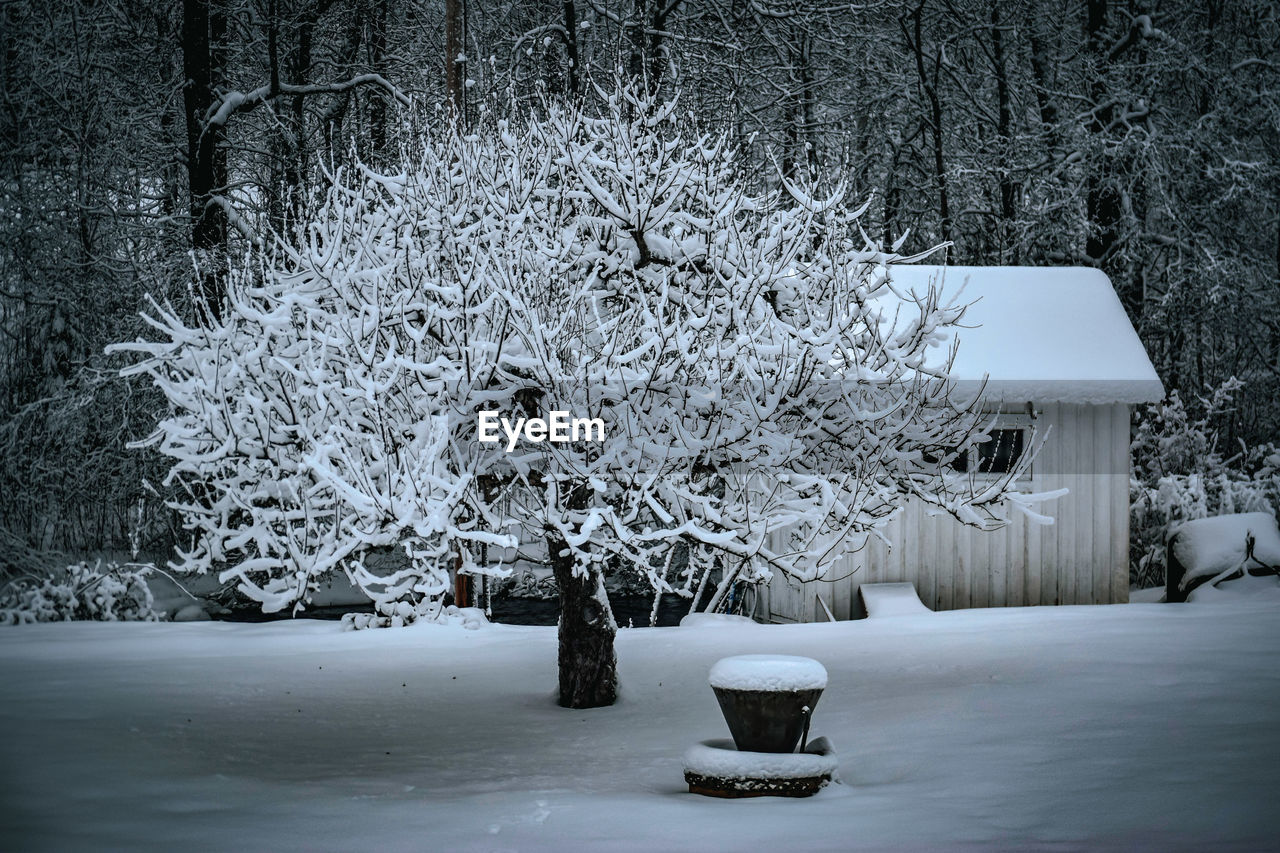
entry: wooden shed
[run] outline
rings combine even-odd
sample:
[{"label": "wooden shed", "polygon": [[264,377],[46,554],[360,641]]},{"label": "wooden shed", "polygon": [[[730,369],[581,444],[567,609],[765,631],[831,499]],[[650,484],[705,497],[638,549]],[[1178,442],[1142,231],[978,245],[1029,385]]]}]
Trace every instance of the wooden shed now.
[{"label": "wooden shed", "polygon": [[923,291],[933,282],[948,296],[963,288],[959,301],[971,304],[963,320],[954,372],[961,390],[984,386],[983,403],[999,415],[991,443],[976,449],[989,459],[1029,450],[1028,428],[1048,437],[1020,490],[1036,493],[1064,488],[1069,492],[1043,507],[1056,523],[1040,526],[1021,516],[1001,530],[985,531],[965,526],[946,516],[930,515],[914,500],[884,530],[890,546],[873,539],[859,552],[847,554],[821,580],[800,584],[777,573],[766,589],[757,616],[783,622],[862,617],[859,588],[863,583],[913,582],[923,603],[934,610],[997,606],[1122,603],[1128,600],[1130,416],[1132,405],[1161,400],[1164,389],[1106,274],[1087,268],[897,266],[891,274],[896,289]]}]

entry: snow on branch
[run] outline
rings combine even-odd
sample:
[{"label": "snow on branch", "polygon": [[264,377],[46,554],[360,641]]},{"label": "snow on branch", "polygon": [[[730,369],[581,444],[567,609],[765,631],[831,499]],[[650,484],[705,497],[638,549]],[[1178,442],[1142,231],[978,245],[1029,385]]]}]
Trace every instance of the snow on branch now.
[{"label": "snow on branch", "polygon": [[268,84],[248,92],[232,91],[223,95],[219,101],[211,107],[206,117],[206,126],[224,126],[234,113],[247,112],[277,96],[302,96],[340,93],[357,87],[370,85],[381,88],[402,105],[410,106],[410,98],[378,73],[366,73],[341,81],[323,84],[297,84],[281,83],[274,85]]},{"label": "snow on branch", "polygon": [[1144,39],[1164,35],[1154,27],[1150,16],[1146,14],[1140,14],[1132,17],[1130,25],[1124,36],[1115,42],[1109,50],[1107,56],[1107,61],[1113,61],[1130,48]]}]

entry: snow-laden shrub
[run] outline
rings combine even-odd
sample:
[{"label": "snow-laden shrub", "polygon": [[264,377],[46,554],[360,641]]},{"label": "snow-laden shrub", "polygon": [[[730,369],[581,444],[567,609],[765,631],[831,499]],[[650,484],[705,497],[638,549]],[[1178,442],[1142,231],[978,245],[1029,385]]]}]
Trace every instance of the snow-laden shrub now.
[{"label": "snow-laden shrub", "polygon": [[163,617],[153,609],[154,599],[146,580],[151,570],[150,566],[97,562],[91,566],[86,562],[71,565],[57,575],[39,579],[23,578],[13,581],[0,597],[0,624],[16,624],[61,621],[156,621]]},{"label": "snow-laden shrub", "polygon": [[345,629],[352,630],[381,627],[401,627],[419,622],[462,626],[469,630],[477,630],[490,623],[481,608],[467,607],[443,606],[438,599],[425,599],[415,604],[404,601],[380,602],[375,605],[375,613],[348,613],[343,616],[342,624]]},{"label": "snow-laden shrub", "polygon": [[1232,378],[1203,397],[1186,404],[1175,390],[1165,402],[1139,413],[1132,446],[1133,476],[1131,482],[1130,583],[1140,589],[1164,585],[1166,576],[1166,537],[1172,526],[1185,521],[1226,514],[1275,511],[1280,505],[1280,451],[1273,445],[1233,448],[1236,452],[1226,457],[1220,449],[1216,423],[1229,409],[1236,394],[1244,384]]}]

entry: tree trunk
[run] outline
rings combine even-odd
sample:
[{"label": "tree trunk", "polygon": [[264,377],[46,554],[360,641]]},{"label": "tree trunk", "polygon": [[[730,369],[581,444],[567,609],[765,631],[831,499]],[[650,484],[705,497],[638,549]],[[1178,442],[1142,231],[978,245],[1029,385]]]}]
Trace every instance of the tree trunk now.
[{"label": "tree trunk", "polygon": [[638,85],[643,80],[645,91],[651,96],[658,92],[664,73],[664,34],[666,30],[668,17],[679,7],[681,0],[637,0],[625,25],[630,49],[628,72],[633,82]]},{"label": "tree trunk", "polygon": [[575,574],[573,557],[563,539],[557,534],[548,534],[547,542],[555,579],[559,588],[560,604],[558,661],[559,705],[574,709],[607,706],[615,703],[617,688],[616,656],[613,644],[617,629],[600,571],[595,569],[585,575]]},{"label": "tree trunk", "polygon": [[649,40],[649,93],[654,95],[658,92],[664,71],[664,61],[666,57],[663,40],[663,34],[668,25],[667,20],[670,14],[674,12],[680,4],[681,0],[670,0],[664,4],[663,0],[659,0],[654,9],[652,19],[652,30]]},{"label": "tree trunk", "polygon": [[189,188],[192,245],[201,268],[201,294],[212,317],[216,319],[220,312],[227,223],[226,211],[214,200],[225,188],[227,177],[226,153],[221,145],[222,127],[205,125],[205,116],[213,101],[215,87],[220,83],[224,68],[226,15],[220,6],[207,0],[184,0],[182,33],[185,112],[188,148],[187,169]]},{"label": "tree trunk", "polygon": [[1051,71],[1051,63],[1046,42],[1039,29],[1039,21],[1033,20],[1030,25],[1030,60],[1041,127],[1047,148],[1052,152],[1058,147],[1058,109],[1052,93],[1054,81]]},{"label": "tree trunk", "polygon": [[[1086,254],[1100,265],[1109,258],[1118,240],[1118,227],[1121,215],[1121,202],[1116,184],[1119,178],[1106,151],[1088,168],[1086,207],[1089,230],[1086,245]],[[1088,48],[1093,55],[1095,65],[1090,86],[1090,95],[1094,105],[1088,130],[1105,145],[1109,127],[1114,115],[1114,107],[1108,103],[1108,90],[1105,75],[1108,62],[1105,41],[1105,29],[1107,22],[1107,0],[1088,0],[1086,11],[1086,36]]]},{"label": "tree trunk", "polygon": [[463,67],[457,60],[459,53],[463,51],[464,37],[462,22],[462,0],[446,0],[445,9],[446,94],[455,120],[461,128],[465,119],[465,93],[463,77]]},{"label": "tree trunk", "polygon": [[[1011,225],[1016,213],[1016,189],[1010,171],[1012,159],[1012,111],[1005,57],[1004,41],[999,13],[1000,3],[996,2],[992,5],[990,17],[991,22],[992,56],[995,75],[998,107],[997,130],[999,137],[999,157],[996,166],[999,171],[999,189],[1001,205],[1000,243],[999,247],[1001,263],[1007,262],[1006,254],[1012,243]],[[1012,262],[1017,263],[1016,248]]]},{"label": "tree trunk", "polygon": [[799,146],[797,160],[805,164],[810,180],[816,174],[818,165],[815,111],[815,81],[812,66],[812,41],[807,30],[802,29],[797,37],[796,65],[799,73],[799,92],[797,117],[797,135]]},{"label": "tree trunk", "polygon": [[[921,90],[927,102],[929,126],[933,152],[933,177],[937,193],[941,238],[943,242],[952,242],[952,231],[948,184],[945,167],[942,122],[942,108],[938,90],[942,57],[941,46],[934,49],[932,80],[926,70],[922,30],[922,16],[924,7],[923,3],[912,13],[913,32],[906,37],[913,53]],[[949,245],[944,251],[942,261],[949,264],[953,250]]]},{"label": "tree trunk", "polygon": [[[286,234],[301,212],[307,181],[307,165],[310,159],[310,153],[307,146],[305,104],[304,96],[296,95],[291,99],[290,109],[279,113],[285,156],[283,164],[284,173],[282,234]],[[312,45],[315,22],[313,10],[308,9],[296,27],[296,38],[289,60],[290,82],[300,84],[309,82],[312,60]]]},{"label": "tree trunk", "polygon": [[563,7],[563,20],[566,33],[565,42],[567,65],[567,79],[568,93],[571,98],[576,100],[579,93],[579,77],[578,28],[575,4],[574,0],[565,0]]},{"label": "tree trunk", "polygon": [[[388,24],[388,0],[378,0],[373,5],[369,28],[368,56],[371,70],[385,74],[386,32]],[[385,98],[376,94],[369,103],[369,113],[370,135],[372,159],[376,163],[382,163],[388,151],[387,108]]]}]

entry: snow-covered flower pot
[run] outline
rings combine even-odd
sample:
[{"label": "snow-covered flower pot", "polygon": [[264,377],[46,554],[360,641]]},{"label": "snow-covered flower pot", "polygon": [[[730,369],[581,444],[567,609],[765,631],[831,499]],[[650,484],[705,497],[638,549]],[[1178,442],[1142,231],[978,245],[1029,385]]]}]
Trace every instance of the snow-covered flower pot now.
[{"label": "snow-covered flower pot", "polygon": [[790,753],[795,751],[820,696],[827,683],[827,671],[818,661],[805,657],[778,655],[741,655],[722,659],[711,667],[709,679],[738,750],[745,752],[772,753]]},{"label": "snow-covered flower pot", "polygon": [[805,797],[813,795],[824,785],[834,779],[837,769],[837,758],[827,737],[819,737],[809,743],[803,752],[786,754],[738,751],[728,739],[706,740],[686,750],[683,761],[686,781],[691,792],[708,796],[731,798],[770,796],[789,797]]}]

